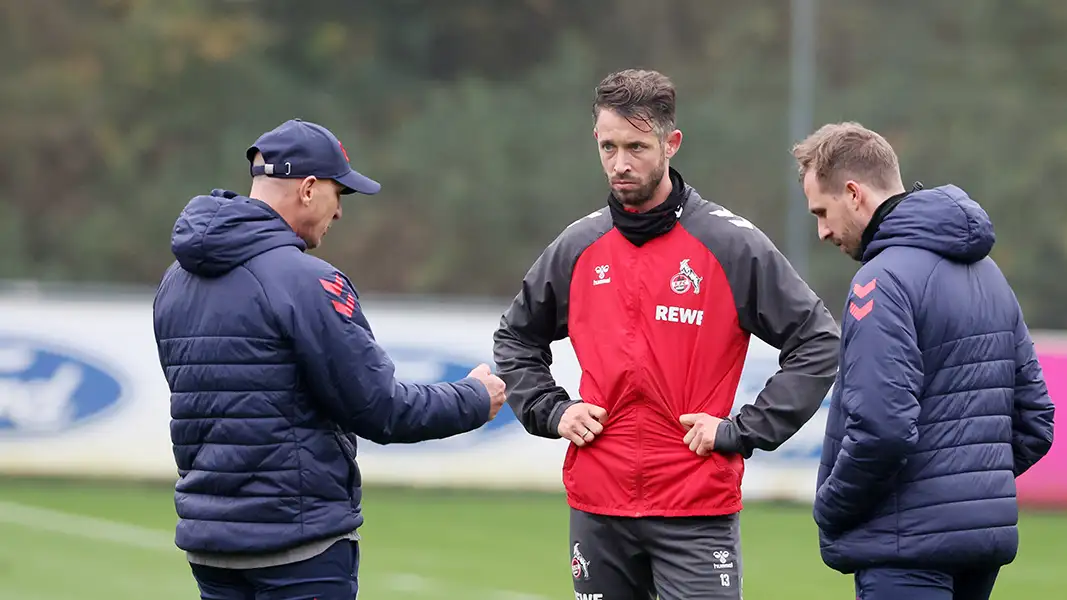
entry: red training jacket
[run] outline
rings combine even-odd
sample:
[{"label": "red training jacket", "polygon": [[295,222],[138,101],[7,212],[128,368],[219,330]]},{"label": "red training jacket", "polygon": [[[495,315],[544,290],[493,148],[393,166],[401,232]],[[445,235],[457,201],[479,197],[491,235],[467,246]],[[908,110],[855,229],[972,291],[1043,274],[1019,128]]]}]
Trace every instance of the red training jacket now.
[{"label": "red training jacket", "polygon": [[[626,238],[606,207],[567,227],[533,264],[494,336],[494,352],[499,374],[508,386],[508,403],[530,434],[559,439],[557,428],[564,411],[577,402],[593,403],[607,410],[603,433],[585,447],[569,446],[562,472],[570,506],[581,511],[614,516],[711,516],[740,511],[743,462],[755,449],[772,450],[792,436],[818,409],[837,372],[839,332],[833,317],[770,240],[748,221],[715,204],[705,201],[671,168],[675,194],[681,194],[680,215],[673,227],[638,246]],[[754,334],[781,351],[781,367],[755,401],[718,427],[715,453],[708,457],[697,456],[683,441],[686,431],[679,421],[681,414],[702,412],[727,419],[733,405],[750,338]],[[569,337],[582,370],[578,399],[571,399],[550,373],[551,342]]]}]

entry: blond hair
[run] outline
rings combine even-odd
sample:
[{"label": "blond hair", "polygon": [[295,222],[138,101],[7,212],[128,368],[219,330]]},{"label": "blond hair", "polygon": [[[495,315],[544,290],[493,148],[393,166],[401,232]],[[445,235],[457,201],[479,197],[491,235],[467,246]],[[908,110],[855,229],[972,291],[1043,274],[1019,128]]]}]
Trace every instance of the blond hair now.
[{"label": "blond hair", "polygon": [[807,172],[814,171],[816,179],[822,189],[837,189],[848,179],[854,179],[886,191],[901,185],[898,159],[892,147],[883,136],[855,122],[843,122],[824,125],[792,148],[792,153],[797,162],[799,177],[802,183]]}]

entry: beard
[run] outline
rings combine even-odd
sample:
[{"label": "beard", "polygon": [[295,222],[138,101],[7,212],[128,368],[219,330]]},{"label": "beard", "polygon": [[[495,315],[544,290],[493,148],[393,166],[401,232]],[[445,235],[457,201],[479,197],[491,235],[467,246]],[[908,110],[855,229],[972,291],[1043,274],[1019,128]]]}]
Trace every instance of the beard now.
[{"label": "beard", "polygon": [[858,262],[862,262],[863,254],[863,249],[861,243],[856,243],[846,248],[846,252],[850,258]]},{"label": "beard", "polygon": [[[666,170],[664,156],[647,180],[643,182],[633,178],[617,178],[613,181],[609,176],[609,182],[613,193],[620,203],[629,208],[638,208],[650,201]],[[621,189],[616,188],[615,183],[638,183],[638,186]]]},{"label": "beard", "polygon": [[862,262],[863,253],[862,234],[862,230],[856,223],[851,223],[839,239],[841,248],[849,257],[858,262]]}]

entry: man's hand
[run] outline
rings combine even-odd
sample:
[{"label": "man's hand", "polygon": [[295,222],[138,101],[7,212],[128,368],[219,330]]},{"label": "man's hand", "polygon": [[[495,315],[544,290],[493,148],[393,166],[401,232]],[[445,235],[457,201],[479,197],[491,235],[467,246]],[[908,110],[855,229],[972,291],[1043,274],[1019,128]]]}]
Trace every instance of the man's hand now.
[{"label": "man's hand", "polygon": [[559,422],[558,431],[559,435],[580,447],[592,442],[603,430],[602,422],[606,417],[606,410],[601,407],[583,402],[579,402],[565,410]]},{"label": "man's hand", "polygon": [[718,426],[723,420],[705,413],[697,413],[695,414],[685,414],[680,417],[680,423],[688,429],[683,441],[699,456],[709,456],[713,451],[716,433]]},{"label": "man's hand", "polygon": [[482,382],[485,386],[489,394],[491,403],[489,419],[494,419],[506,400],[506,387],[504,382],[498,377],[491,373],[489,365],[482,363],[470,372],[468,376],[475,378]]}]

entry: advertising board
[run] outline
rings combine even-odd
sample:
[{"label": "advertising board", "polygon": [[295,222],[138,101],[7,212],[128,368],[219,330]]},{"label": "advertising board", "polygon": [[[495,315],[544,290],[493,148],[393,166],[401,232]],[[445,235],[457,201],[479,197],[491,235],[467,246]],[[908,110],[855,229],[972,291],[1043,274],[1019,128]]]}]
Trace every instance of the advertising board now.
[{"label": "advertising board", "polygon": [[1067,436],[1067,432],[1061,424],[1065,422],[1067,411],[1067,343],[1058,337],[1049,336],[1038,344],[1039,363],[1041,363],[1049,393],[1056,407],[1054,439],[1051,450],[1044,458],[1016,480],[1019,502],[1025,505],[1067,508]]},{"label": "advertising board", "polygon": [[[176,475],[169,437],[169,393],[158,362],[153,336],[150,297],[91,299],[0,296],[0,473],[173,479]],[[562,490],[561,468],[568,442],[530,436],[506,406],[494,421],[474,432],[425,443],[382,446],[363,440],[359,447],[359,460],[365,483]],[[370,300],[364,306],[377,338],[396,363],[398,379],[419,384],[460,379],[480,362],[492,363],[492,335],[503,307]],[[746,498],[811,501],[829,402],[829,393],[819,411],[794,437],[774,453],[758,453],[747,463],[743,489]],[[1067,505],[1067,487],[1061,474],[1067,471],[1067,446],[1060,441],[1050,456],[1019,481],[1020,497],[1027,501]],[[777,351],[753,337],[734,408],[753,401],[769,377],[777,370]],[[1067,345],[1038,345],[1053,399],[1067,395]],[[561,386],[576,395],[581,371],[568,341],[553,344],[553,373]]]}]

